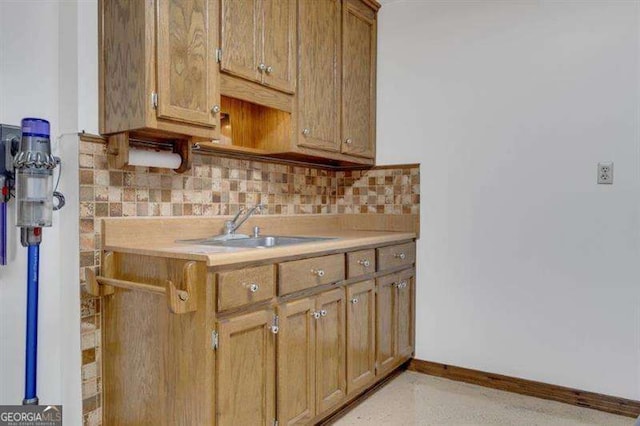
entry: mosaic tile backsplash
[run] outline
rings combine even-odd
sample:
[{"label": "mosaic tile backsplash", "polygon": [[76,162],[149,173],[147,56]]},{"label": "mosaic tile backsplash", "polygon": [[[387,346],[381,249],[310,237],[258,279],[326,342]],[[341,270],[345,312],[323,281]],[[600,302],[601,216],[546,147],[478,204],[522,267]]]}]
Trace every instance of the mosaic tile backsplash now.
[{"label": "mosaic tile backsplash", "polygon": [[[105,217],[166,216],[206,216],[235,214],[242,207],[263,203],[268,207],[263,214],[333,214],[337,213],[406,214],[419,214],[419,166],[380,167],[367,170],[339,171],[218,157],[209,155],[194,155],[192,170],[184,174],[177,174],[170,170],[141,167],[130,167],[124,170],[108,168],[105,144],[81,140],[79,154],[80,176],[80,276],[84,277],[84,268],[99,269],[100,253],[100,220]],[[102,425],[101,342],[101,299],[91,297],[81,290],[81,317],[82,383],[84,425]]]}]

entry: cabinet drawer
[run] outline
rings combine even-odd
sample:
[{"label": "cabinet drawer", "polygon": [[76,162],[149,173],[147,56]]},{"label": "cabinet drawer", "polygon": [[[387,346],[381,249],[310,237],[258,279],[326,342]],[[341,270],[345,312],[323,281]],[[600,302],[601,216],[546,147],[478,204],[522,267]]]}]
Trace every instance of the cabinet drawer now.
[{"label": "cabinet drawer", "polygon": [[345,262],[343,254],[337,254],[295,261],[286,262],[279,264],[279,290],[280,294],[287,294],[316,286],[344,280],[345,276]]},{"label": "cabinet drawer", "polygon": [[218,273],[217,285],[218,295],[218,310],[221,311],[242,306],[248,304],[267,300],[275,296],[275,273],[273,265],[267,265],[256,267]]},{"label": "cabinet drawer", "polygon": [[372,273],[376,271],[376,258],[374,249],[370,249],[347,253],[347,276],[349,279],[360,276]]},{"label": "cabinet drawer", "polygon": [[377,259],[378,263],[378,270],[381,271],[398,267],[412,265],[415,261],[415,243],[413,242],[392,246],[380,248],[378,249],[378,255]]}]

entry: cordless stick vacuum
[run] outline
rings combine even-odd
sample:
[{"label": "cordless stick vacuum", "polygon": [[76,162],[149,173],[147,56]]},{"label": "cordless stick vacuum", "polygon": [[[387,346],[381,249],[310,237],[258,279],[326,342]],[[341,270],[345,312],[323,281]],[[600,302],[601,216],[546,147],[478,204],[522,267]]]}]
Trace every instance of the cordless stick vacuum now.
[{"label": "cordless stick vacuum", "polygon": [[[39,401],[36,393],[37,373],[38,300],[39,270],[39,246],[42,240],[42,227],[52,227],[52,212],[64,206],[64,197],[59,192],[54,194],[53,181],[53,171],[61,160],[51,155],[50,126],[47,120],[36,118],[24,118],[21,124],[22,133],[19,147],[15,155],[13,164],[15,171],[17,214],[17,225],[20,229],[21,245],[28,248],[27,296],[25,375],[25,393],[23,405],[37,405]],[[59,200],[54,207],[53,200],[54,196]]]}]

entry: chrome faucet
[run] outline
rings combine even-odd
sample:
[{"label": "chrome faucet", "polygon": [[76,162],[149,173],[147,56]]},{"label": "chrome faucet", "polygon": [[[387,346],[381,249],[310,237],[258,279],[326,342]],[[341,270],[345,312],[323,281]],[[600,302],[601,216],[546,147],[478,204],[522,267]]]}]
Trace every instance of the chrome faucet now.
[{"label": "chrome faucet", "polygon": [[[248,236],[243,235],[235,234],[235,231],[255,213],[260,212],[266,207],[262,204],[258,204],[247,211],[244,208],[240,208],[240,209],[233,219],[225,221],[224,225],[225,235],[228,239],[239,238],[247,238]],[[246,214],[241,218],[239,217],[246,211]]]}]

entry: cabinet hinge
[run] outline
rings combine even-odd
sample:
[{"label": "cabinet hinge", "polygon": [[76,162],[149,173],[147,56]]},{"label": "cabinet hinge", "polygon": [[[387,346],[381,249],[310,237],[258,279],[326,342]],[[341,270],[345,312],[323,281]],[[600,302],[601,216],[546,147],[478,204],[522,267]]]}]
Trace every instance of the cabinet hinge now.
[{"label": "cabinet hinge", "polygon": [[212,331],[211,336],[211,345],[214,350],[216,350],[218,349],[219,341],[218,332],[216,331]]},{"label": "cabinet hinge", "polygon": [[220,48],[216,48],[215,54],[216,60],[217,63],[221,63],[222,57],[222,49]]},{"label": "cabinet hinge", "polygon": [[279,319],[278,315],[274,315],[272,325],[270,328],[272,333],[274,334],[278,334],[279,330]]},{"label": "cabinet hinge", "polygon": [[158,96],[157,92],[152,92],[151,96],[151,100],[153,108],[158,108]]}]

